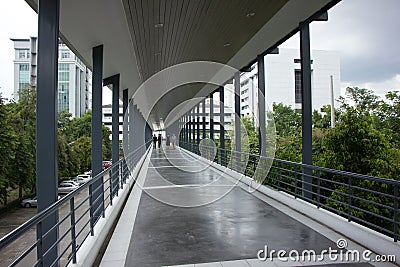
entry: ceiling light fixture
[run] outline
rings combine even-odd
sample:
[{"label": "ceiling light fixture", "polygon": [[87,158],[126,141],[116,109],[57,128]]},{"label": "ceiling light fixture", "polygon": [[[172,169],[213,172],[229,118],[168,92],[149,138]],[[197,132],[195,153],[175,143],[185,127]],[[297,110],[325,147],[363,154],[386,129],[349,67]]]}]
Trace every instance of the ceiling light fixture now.
[{"label": "ceiling light fixture", "polygon": [[255,14],[254,12],[250,12],[246,14],[246,17],[249,18],[253,17]]},{"label": "ceiling light fixture", "polygon": [[162,28],[163,27],[163,23],[157,23],[159,24],[155,24],[155,28]]}]

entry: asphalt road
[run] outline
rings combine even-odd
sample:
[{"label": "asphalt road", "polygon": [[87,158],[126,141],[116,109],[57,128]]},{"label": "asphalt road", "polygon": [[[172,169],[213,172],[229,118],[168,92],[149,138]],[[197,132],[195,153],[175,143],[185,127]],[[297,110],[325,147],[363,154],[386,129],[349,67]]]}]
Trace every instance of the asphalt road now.
[{"label": "asphalt road", "polygon": [[[36,228],[33,227],[19,239],[15,241],[5,248],[1,250],[0,257],[0,267],[8,266],[20,255],[36,241]],[[35,215],[37,211],[36,208],[22,208],[22,207],[0,216],[0,237],[4,236],[16,228]],[[69,211],[70,213],[69,201],[59,209],[59,219],[60,221],[67,216],[66,220],[59,226],[59,237],[60,237],[69,230],[70,224],[70,220]],[[84,214],[89,205],[88,200],[86,200],[79,209],[76,210],[76,220],[82,216],[82,220],[76,224],[76,232],[83,228],[89,217],[89,213]],[[61,253],[68,247],[67,251],[63,256],[61,260],[61,265],[66,262],[71,250],[69,244],[71,240],[69,232],[61,242],[59,246],[59,253]],[[32,266],[36,260],[36,249],[35,249],[17,266]],[[84,190],[76,197],[74,202],[76,208],[88,195],[88,189]],[[77,240],[77,245],[81,242],[89,231],[88,226],[84,229]]]}]

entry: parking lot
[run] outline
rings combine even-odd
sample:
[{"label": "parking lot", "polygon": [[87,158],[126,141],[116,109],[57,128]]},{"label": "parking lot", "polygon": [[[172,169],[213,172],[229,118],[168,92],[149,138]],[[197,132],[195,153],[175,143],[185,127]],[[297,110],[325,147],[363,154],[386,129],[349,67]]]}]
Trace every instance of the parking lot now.
[{"label": "parking lot", "polygon": [[[36,215],[37,209],[35,208],[26,208],[20,207],[16,209],[0,215],[0,237],[4,236],[31,218]],[[36,230],[34,226],[24,237],[25,238],[14,242],[4,249],[2,251],[0,267],[7,266],[12,263],[15,259],[19,255],[31,245],[35,242],[36,236]],[[30,266],[35,262],[36,254],[36,250],[33,250],[19,266]],[[59,209],[59,218],[61,219],[68,215],[69,211],[69,201]],[[69,229],[69,221],[68,219],[59,226],[59,237]],[[87,190],[83,190],[75,199],[76,206],[88,195]],[[76,211],[76,217],[81,216],[88,207],[88,201],[85,202],[80,209]],[[64,250],[68,245],[70,239],[64,239],[60,245],[60,251]],[[76,226],[78,227],[83,227],[84,222],[86,222],[88,218],[83,218],[81,223]],[[89,231],[82,231],[82,237]],[[84,217],[88,217],[88,214],[85,214]],[[66,256],[64,260],[66,260]]]}]

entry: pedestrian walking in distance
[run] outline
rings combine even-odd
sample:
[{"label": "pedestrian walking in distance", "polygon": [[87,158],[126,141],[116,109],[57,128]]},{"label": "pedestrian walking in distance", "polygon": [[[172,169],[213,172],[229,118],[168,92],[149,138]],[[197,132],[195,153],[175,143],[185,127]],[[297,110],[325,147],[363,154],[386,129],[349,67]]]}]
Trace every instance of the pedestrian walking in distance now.
[{"label": "pedestrian walking in distance", "polygon": [[162,136],[160,133],[158,136],[157,142],[158,140],[158,148],[161,148],[162,140]]},{"label": "pedestrian walking in distance", "polygon": [[173,149],[175,149],[176,145],[176,138],[175,134],[173,134],[170,139],[172,146]]},{"label": "pedestrian walking in distance", "polygon": [[153,138],[153,144],[154,150],[156,148],[157,138],[157,137],[154,133]]}]

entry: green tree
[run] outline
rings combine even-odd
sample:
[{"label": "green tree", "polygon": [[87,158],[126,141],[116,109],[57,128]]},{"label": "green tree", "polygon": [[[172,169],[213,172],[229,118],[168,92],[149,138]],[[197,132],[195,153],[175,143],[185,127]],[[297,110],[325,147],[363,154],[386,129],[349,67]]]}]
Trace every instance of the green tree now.
[{"label": "green tree", "polygon": [[12,124],[15,130],[18,134],[18,143],[16,149],[15,159],[10,166],[13,170],[13,183],[19,187],[19,198],[23,198],[23,190],[27,190],[30,192],[35,192],[35,186],[36,176],[35,178],[36,168],[36,93],[35,89],[29,88],[19,92],[20,100],[16,103],[11,103],[13,123]]},{"label": "green tree", "polygon": [[10,167],[15,158],[15,149],[17,145],[17,136],[12,126],[11,121],[11,113],[10,106],[5,104],[3,99],[0,94],[0,123],[2,126],[0,130],[0,158],[1,162],[0,167],[0,196],[5,205],[7,202],[7,189],[10,185],[13,173]]},{"label": "green tree", "polygon": [[288,106],[281,103],[273,103],[273,116],[275,121],[276,133],[278,136],[285,137],[289,136],[293,134],[293,132],[300,131],[301,125],[301,112],[297,110],[292,109],[291,106]]}]

